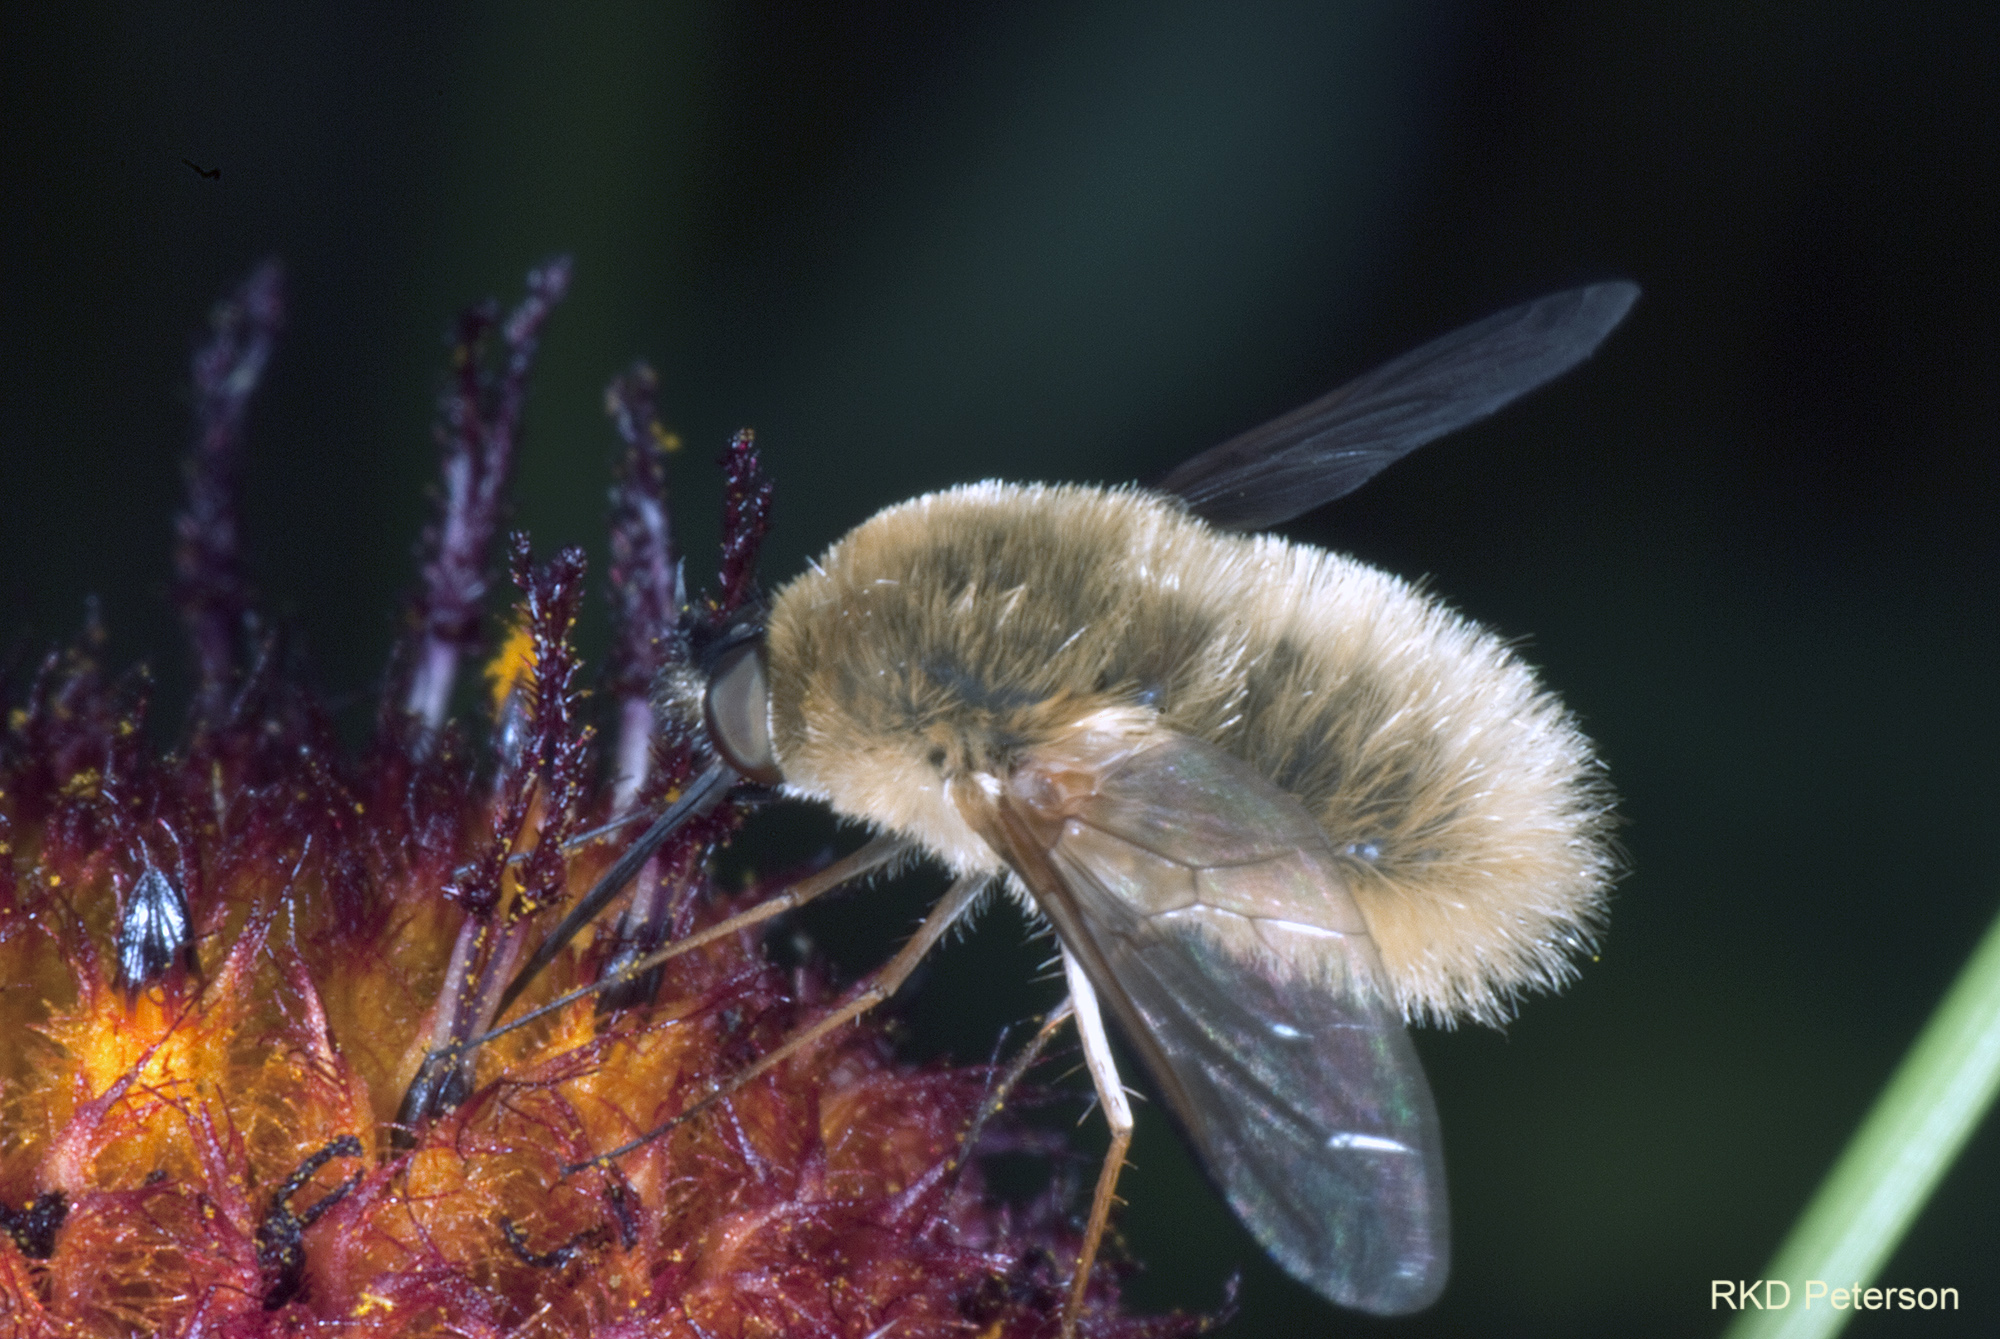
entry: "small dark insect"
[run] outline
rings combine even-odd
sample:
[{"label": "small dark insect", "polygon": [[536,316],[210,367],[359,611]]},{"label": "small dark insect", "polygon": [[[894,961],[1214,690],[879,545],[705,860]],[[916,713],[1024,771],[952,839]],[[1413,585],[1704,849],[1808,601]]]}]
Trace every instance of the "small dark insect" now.
[{"label": "small dark insect", "polygon": [[1294,1276],[1339,1305],[1395,1315],[1434,1301],[1448,1276],[1447,1204],[1436,1113],[1404,1021],[1500,1020],[1520,991],[1561,985],[1595,933],[1610,872],[1608,796],[1590,746],[1571,717],[1500,639],[1393,576],[1309,546],[1227,532],[1279,524],[1347,493],[1422,443],[1479,419],[1586,359],[1637,299],[1635,285],[1608,282],[1530,301],[1434,341],[1298,410],[1183,463],[1153,489],[979,483],[918,498],[875,515],[777,594],[766,616],[708,649],[704,684],[656,691],[656,711],[705,728],[716,760],[647,830],[536,953],[507,996],[607,904],[665,838],[744,779],[824,804],[882,834],[853,857],[721,926],[629,966],[623,975],[793,906],[914,849],[958,876],[914,938],[841,1009],[714,1089],[711,1102],[886,998],[986,889],[1000,884],[1054,926],[1087,1063],[1112,1132],[1064,1318],[1071,1334],[1133,1125],[1103,1020],[1115,1018],[1210,1175],[1259,1241]]},{"label": "small dark insect", "polygon": [[54,1254],[57,1234],[67,1217],[69,1208],[67,1196],[60,1190],[45,1191],[17,1211],[0,1202],[0,1230],[8,1234],[23,1257],[33,1260],[47,1260]]},{"label": "small dark insect", "polygon": [[362,1176],[357,1172],[302,1212],[293,1209],[291,1201],[321,1169],[332,1160],[358,1158],[363,1153],[359,1137],[350,1134],[338,1137],[305,1159],[272,1196],[271,1206],[255,1231],[255,1249],[264,1284],[263,1306],[266,1311],[276,1311],[297,1296],[304,1288],[306,1261],[302,1234],[361,1184]]},{"label": "small dark insect", "polygon": [[166,873],[149,863],[127,893],[121,908],[116,943],[118,958],[118,980],[130,992],[150,984],[176,962],[194,970],[193,936],[186,897]]}]

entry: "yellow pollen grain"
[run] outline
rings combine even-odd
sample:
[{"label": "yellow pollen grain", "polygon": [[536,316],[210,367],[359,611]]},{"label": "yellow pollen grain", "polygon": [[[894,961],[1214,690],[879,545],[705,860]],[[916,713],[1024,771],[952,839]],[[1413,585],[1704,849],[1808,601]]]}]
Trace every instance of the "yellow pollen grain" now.
[{"label": "yellow pollen grain", "polygon": [[356,1319],[365,1317],[379,1311],[385,1313],[395,1311],[395,1303],[390,1299],[368,1292],[363,1292],[359,1301],[350,1311],[350,1317]]}]

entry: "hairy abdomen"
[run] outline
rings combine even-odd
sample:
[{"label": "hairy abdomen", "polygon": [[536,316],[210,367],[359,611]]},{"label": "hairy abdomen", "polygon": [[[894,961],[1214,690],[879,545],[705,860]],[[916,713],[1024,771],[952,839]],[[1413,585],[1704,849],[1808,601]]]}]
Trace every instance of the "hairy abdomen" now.
[{"label": "hairy abdomen", "polygon": [[1010,759],[1105,713],[1217,743],[1300,799],[1339,854],[1404,1011],[1409,1017],[1498,1019],[1515,991],[1556,984],[1589,941],[1608,873],[1606,797],[1589,745],[1566,712],[1498,638],[1386,573],[1311,547],[1216,532],[1164,497],[1139,491],[981,483],[918,498],[872,517],[777,595],[769,625],[773,725],[779,762],[790,787],[847,815],[911,835],[957,870],[1000,870],[1000,862],[961,822],[944,788],[950,775],[1006,771]]}]

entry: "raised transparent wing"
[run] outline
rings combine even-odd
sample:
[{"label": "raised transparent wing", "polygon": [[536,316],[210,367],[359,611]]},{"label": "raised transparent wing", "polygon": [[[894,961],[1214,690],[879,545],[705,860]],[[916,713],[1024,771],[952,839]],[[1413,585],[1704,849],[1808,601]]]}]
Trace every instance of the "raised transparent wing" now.
[{"label": "raised transparent wing", "polygon": [[1113,1013],[1212,1177],[1259,1242],[1295,1277],[1341,1305],[1386,1314],[1417,1310],[1436,1298],[1448,1271],[1448,1221],[1439,1132],[1433,1102],[1412,1045],[1384,993],[1380,960],[1322,831],[1297,801],[1218,748],[1167,734],[1094,770],[1086,759],[1028,760],[996,795],[960,796],[961,810],[1017,869]]},{"label": "raised transparent wing", "polygon": [[1504,311],[1432,341],[1286,415],[1187,460],[1155,486],[1182,498],[1196,514],[1221,527],[1252,530],[1281,523],[1353,491],[1383,468],[1424,443],[1477,421],[1584,361],[1622,319],[1640,292],[1630,282],[1609,282],[1561,292]]}]

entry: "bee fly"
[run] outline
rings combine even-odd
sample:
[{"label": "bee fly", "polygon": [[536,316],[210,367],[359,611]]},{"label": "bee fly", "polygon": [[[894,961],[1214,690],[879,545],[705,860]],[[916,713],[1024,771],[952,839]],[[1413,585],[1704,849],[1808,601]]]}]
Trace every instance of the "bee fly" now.
[{"label": "bee fly", "polygon": [[1242,1221],[1286,1271],[1335,1303],[1381,1314],[1409,1313],[1435,1300],[1448,1274],[1447,1205],[1436,1111],[1404,1022],[1503,1019],[1517,993],[1562,984],[1595,933],[1610,872],[1608,796],[1591,748],[1571,716],[1500,639],[1397,578],[1340,555],[1253,532],[1340,498],[1422,443],[1478,420],[1584,360],[1626,314],[1639,290],[1617,281],[1546,296],[1446,335],[1287,415],[1186,461],[1151,489],[978,483],[916,498],[868,519],[774,597],[765,619],[712,648],[705,682],[656,692],[656,710],[703,723],[715,760],[625,853],[524,966],[506,1002],[616,895],[672,831],[745,779],[826,806],[880,834],[855,855],[749,911],[627,967],[622,976],[795,906],[912,850],[942,862],[957,878],[909,943],[834,1013],[717,1087],[677,1122],[887,998],[989,885],[999,882],[1056,930],[1074,1023],[1111,1132],[1064,1315],[1071,1334],[1134,1123],[1106,1036],[1114,1018],[1202,1163]]}]

